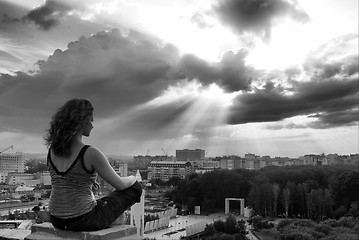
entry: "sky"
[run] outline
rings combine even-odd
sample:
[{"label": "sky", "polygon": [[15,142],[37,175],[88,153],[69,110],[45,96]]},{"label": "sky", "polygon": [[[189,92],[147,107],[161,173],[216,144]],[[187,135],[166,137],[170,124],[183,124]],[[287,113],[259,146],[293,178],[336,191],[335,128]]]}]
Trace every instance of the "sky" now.
[{"label": "sky", "polygon": [[358,145],[358,0],[352,0],[163,0],[60,0],[0,0],[0,151],[13,144],[9,152],[47,152],[43,138],[52,116],[59,107],[71,98],[87,98],[94,104],[94,128],[89,138],[84,138],[85,142],[98,148],[105,153],[124,156],[139,155],[174,155],[177,149],[205,149],[207,157],[252,153],[260,156],[283,157],[297,157],[309,154],[353,154],[359,152]]}]

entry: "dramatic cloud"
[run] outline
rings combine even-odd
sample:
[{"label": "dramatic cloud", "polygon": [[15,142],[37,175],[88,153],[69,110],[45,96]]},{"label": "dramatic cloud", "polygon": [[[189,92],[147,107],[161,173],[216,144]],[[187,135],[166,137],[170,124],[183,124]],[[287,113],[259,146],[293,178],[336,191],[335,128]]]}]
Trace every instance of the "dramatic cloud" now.
[{"label": "dramatic cloud", "polygon": [[[340,117],[339,112],[358,113],[357,105],[358,103],[358,78],[351,80],[325,80],[314,82],[297,83],[294,94],[289,96],[281,92],[272,91],[267,89],[257,90],[253,93],[246,93],[239,96],[236,101],[232,109],[232,113],[228,123],[233,124],[237,124],[253,122],[267,122],[283,120],[283,119],[299,115],[306,115],[318,113],[319,120],[329,124],[328,127],[330,127],[330,123],[329,118],[324,116]],[[330,121],[344,124],[351,124],[358,121],[358,115],[353,114],[349,114],[346,118],[342,118],[339,122],[333,119]]]},{"label": "dramatic cloud", "polygon": [[271,36],[271,30],[272,26],[285,17],[288,17],[294,20],[302,22],[308,21],[309,17],[306,12],[301,9],[295,1],[279,0],[230,0],[226,1],[220,1],[212,7],[214,12],[223,23],[231,27],[235,33],[241,34],[249,32],[258,35],[264,39],[269,40]]},{"label": "dramatic cloud", "polygon": [[[35,25],[33,21],[28,20],[24,21],[24,16],[32,11],[29,7],[19,6],[12,2],[4,2],[0,1],[0,51],[2,51],[0,62],[0,73],[7,73],[12,74],[17,71],[26,71],[35,69],[34,64],[40,59],[45,59],[57,49],[65,49],[68,43],[77,39],[82,35],[87,36],[107,28],[102,25],[83,20],[74,14],[68,14],[56,20],[61,21],[56,27],[51,27],[51,31],[44,31],[44,28]],[[12,60],[11,65],[8,59],[12,55]],[[64,4],[70,5],[64,1],[60,2]],[[74,10],[74,5],[70,7]],[[45,5],[50,3],[45,2]],[[76,9],[80,9],[78,6]]]},{"label": "dramatic cloud", "polygon": [[315,73],[315,75],[324,78],[328,78],[332,77],[336,75],[346,76],[350,76],[359,73],[358,60],[358,34],[348,34],[346,35],[335,38],[319,47],[316,51],[313,51],[307,59],[304,65],[305,71]]},{"label": "dramatic cloud", "polygon": [[[115,114],[122,109],[151,100],[160,94],[171,82],[172,76],[176,75],[174,66],[177,65],[178,57],[177,49],[170,45],[165,45],[139,33],[131,33],[125,38],[119,31],[115,30],[109,33],[101,32],[89,38],[81,37],[79,41],[70,43],[66,51],[57,50],[46,60],[38,61],[40,71],[32,75],[19,72],[14,76],[2,74],[0,78],[0,111],[6,113],[4,121],[10,124],[9,128],[13,129],[22,125],[11,121],[10,116],[18,116],[27,112],[29,119],[33,116],[44,117],[54,111],[54,106],[58,106],[70,98],[88,98],[96,102],[97,112],[101,117]],[[25,120],[18,118],[18,122]]]},{"label": "dramatic cloud", "polygon": [[69,11],[72,10],[67,5],[63,4],[60,2],[52,0],[46,0],[44,5],[42,5],[34,9],[27,14],[24,18],[24,20],[28,20],[32,21],[41,28],[45,30],[48,30],[55,26],[59,23],[59,18],[60,18]]},{"label": "dramatic cloud", "polygon": [[181,64],[181,68],[185,77],[189,79],[193,79],[195,78],[205,85],[215,83],[221,87],[228,92],[232,92],[242,90],[246,90],[250,87],[252,79],[253,74],[253,70],[245,65],[244,58],[248,55],[247,51],[243,49],[237,53],[228,52],[223,55],[222,60],[218,63],[212,63],[212,64],[200,59],[193,55],[187,55],[183,57]]},{"label": "dramatic cloud", "polygon": [[[38,60],[39,71],[31,73],[19,72],[13,75],[5,74],[0,75],[0,112],[5,113],[0,115],[0,131],[36,134],[42,133],[46,129],[51,116],[58,106],[71,98],[88,98],[95,104],[95,116],[101,127],[101,132],[96,135],[116,141],[119,135],[111,135],[117,132],[130,141],[140,138],[147,141],[163,139],[167,137],[180,138],[187,136],[191,139],[210,133],[214,127],[255,122],[274,122],[297,116],[307,116],[314,121],[308,124],[285,126],[292,128],[326,128],[357,124],[358,82],[357,55],[349,55],[332,60],[333,51],[338,45],[320,50],[319,56],[309,58],[304,65],[289,69],[281,75],[275,72],[261,72],[245,65],[246,51],[227,52],[219,62],[208,62],[193,55],[180,56],[177,48],[150,36],[131,31],[126,37],[118,30],[100,32],[89,37],[81,37],[78,41],[70,42],[65,50],[56,49],[46,60]],[[221,102],[223,95],[206,98],[196,94],[204,89],[208,89],[214,85],[237,96],[233,102],[225,107]],[[196,86],[195,92],[185,88],[192,84]],[[3,51],[4,56],[12,58]],[[304,75],[305,79],[298,78]]]},{"label": "dramatic cloud", "polygon": [[[261,77],[268,80],[262,84],[262,87],[254,88],[253,92],[244,93],[238,96],[231,110],[232,114],[229,118],[229,124],[237,124],[253,122],[264,122],[279,121],[288,118],[301,115],[306,115],[318,120],[309,124],[295,126],[299,128],[305,127],[318,128],[329,128],[342,125],[349,125],[358,124],[358,94],[359,90],[358,83],[358,53],[353,49],[352,53],[345,50],[358,40],[357,36],[350,35],[346,35],[335,39],[324,45],[319,47],[315,52],[311,54],[301,68],[291,68],[285,71],[288,78],[284,85],[282,80],[286,77],[281,75],[278,80],[272,76],[267,78],[263,76]],[[298,79],[300,75],[302,78]]]}]

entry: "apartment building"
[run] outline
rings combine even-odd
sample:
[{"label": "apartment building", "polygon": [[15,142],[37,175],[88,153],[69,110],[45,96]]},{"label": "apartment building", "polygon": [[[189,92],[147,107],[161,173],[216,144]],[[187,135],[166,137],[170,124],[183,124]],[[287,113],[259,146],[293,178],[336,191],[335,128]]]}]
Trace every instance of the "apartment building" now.
[{"label": "apartment building", "polygon": [[323,162],[326,162],[324,153],[323,155],[308,154],[310,155],[305,155],[298,158],[301,160],[302,160],[302,164],[305,165],[323,165]]},{"label": "apartment building", "polygon": [[176,160],[179,161],[196,161],[205,159],[205,150],[199,149],[192,150],[188,149],[185,149],[181,150],[176,150]]},{"label": "apartment building", "polygon": [[173,161],[176,159],[172,156],[162,155],[150,156],[152,155],[137,155],[139,156],[134,156],[134,163],[135,169],[147,169],[151,161]]},{"label": "apartment building", "polygon": [[5,182],[6,184],[6,181],[8,174],[7,172],[0,172],[0,183],[4,184]]},{"label": "apartment building", "polygon": [[227,169],[231,170],[236,169],[245,168],[245,159],[243,159],[237,156],[227,156],[220,159],[220,168],[223,169]]},{"label": "apartment building", "polygon": [[14,154],[0,154],[0,172],[24,172],[25,164],[25,160],[22,153],[18,152]]},{"label": "apartment building", "polygon": [[290,166],[294,164],[294,160],[287,157],[275,157],[274,159],[270,159],[270,161],[268,161],[268,165],[277,166]]},{"label": "apartment building", "polygon": [[186,175],[194,171],[193,166],[192,168],[192,163],[188,161],[153,161],[149,163],[148,172],[148,180],[159,178],[164,181],[168,181],[171,177],[180,177],[180,178],[184,179]]}]

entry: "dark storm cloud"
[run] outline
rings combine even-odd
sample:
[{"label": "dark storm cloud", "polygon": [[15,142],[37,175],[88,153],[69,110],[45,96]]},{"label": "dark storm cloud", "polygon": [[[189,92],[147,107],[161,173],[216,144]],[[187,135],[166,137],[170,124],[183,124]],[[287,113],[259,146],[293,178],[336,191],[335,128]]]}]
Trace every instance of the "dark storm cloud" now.
[{"label": "dark storm cloud", "polygon": [[[0,112],[5,113],[1,120],[5,128],[12,129],[25,124],[18,124],[34,116],[44,118],[44,125],[54,110],[70,98],[87,98],[93,101],[96,108],[97,116],[103,117],[115,115],[119,112],[132,106],[146,102],[160,95],[173,81],[172,76],[176,75],[174,70],[179,58],[176,47],[164,44],[138,33],[131,33],[125,38],[119,31],[115,30],[111,32],[102,32],[87,38],[82,36],[79,41],[70,43],[65,51],[57,50],[46,60],[38,61],[40,71],[32,75],[20,72],[13,76],[4,74],[0,76]],[[30,132],[39,130],[28,125]],[[12,116],[18,120],[12,121]]]},{"label": "dark storm cloud", "polygon": [[[331,127],[334,125],[346,125],[358,122],[358,78],[354,79],[332,79],[308,82],[298,82],[296,85],[294,95],[287,95],[283,92],[271,91],[267,89],[261,90],[257,90],[252,93],[246,93],[238,97],[231,111],[231,115],[229,119],[229,124],[239,124],[253,122],[266,122],[277,121],[300,115],[310,115],[318,117],[321,126]],[[344,117],[339,114],[341,112],[351,113]]]},{"label": "dark storm cloud", "polygon": [[251,86],[252,76],[253,72],[251,68],[246,66],[244,59],[248,54],[246,50],[241,50],[237,53],[229,52],[223,55],[222,60],[218,63],[209,63],[193,55],[186,55],[182,58],[181,65],[181,69],[184,76],[189,79],[196,79],[204,85],[208,85],[212,83],[215,83],[226,91],[229,92],[233,92],[241,90],[246,90]]},{"label": "dark storm cloud", "polygon": [[346,109],[348,110],[343,110],[334,112],[324,113],[315,114],[310,117],[313,117],[318,118],[319,121],[310,124],[310,127],[315,128],[326,128],[335,126],[350,125],[357,125],[356,120],[357,122],[359,117],[359,113],[358,109]]},{"label": "dark storm cloud", "polygon": [[0,1],[0,20],[1,18],[0,25],[0,29],[8,28],[7,27],[8,24],[17,23],[21,21],[20,19],[27,10],[22,7],[15,5],[16,4]]},{"label": "dark storm cloud", "polygon": [[46,0],[44,4],[32,10],[23,17],[23,20],[27,21],[32,21],[42,29],[44,30],[48,30],[55,26],[59,24],[59,19],[71,9],[68,5],[61,3],[63,2],[52,0]]},{"label": "dark storm cloud", "polygon": [[309,18],[306,12],[301,9],[295,1],[277,0],[229,0],[225,1],[220,1],[212,7],[214,12],[223,23],[231,27],[235,33],[242,34],[248,32],[254,33],[266,40],[270,40],[272,26],[274,25],[284,17],[288,17],[301,22],[306,22]]},{"label": "dark storm cloud", "polygon": [[9,16],[7,15],[9,14],[3,14],[2,16],[1,23],[5,24],[9,24],[19,22],[21,21],[17,18],[13,18]]}]

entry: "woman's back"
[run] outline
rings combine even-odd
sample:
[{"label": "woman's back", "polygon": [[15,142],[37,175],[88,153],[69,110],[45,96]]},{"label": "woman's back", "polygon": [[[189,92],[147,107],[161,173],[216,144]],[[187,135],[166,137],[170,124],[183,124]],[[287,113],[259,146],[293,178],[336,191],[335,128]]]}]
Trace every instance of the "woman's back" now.
[{"label": "woman's back", "polygon": [[96,205],[96,201],[92,191],[92,185],[98,174],[94,171],[89,171],[84,164],[84,155],[89,146],[90,145],[84,145],[73,160],[73,154],[67,158],[58,157],[51,154],[51,150],[49,150],[48,157],[48,165],[52,181],[52,190],[50,198],[50,214],[57,217],[66,218],[71,218],[79,216],[88,212]]}]

